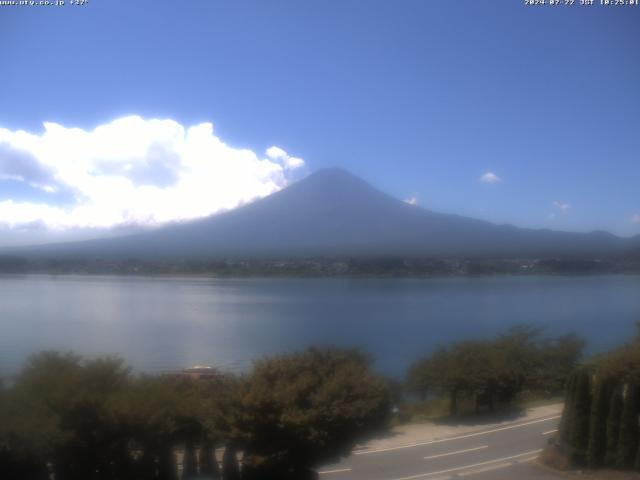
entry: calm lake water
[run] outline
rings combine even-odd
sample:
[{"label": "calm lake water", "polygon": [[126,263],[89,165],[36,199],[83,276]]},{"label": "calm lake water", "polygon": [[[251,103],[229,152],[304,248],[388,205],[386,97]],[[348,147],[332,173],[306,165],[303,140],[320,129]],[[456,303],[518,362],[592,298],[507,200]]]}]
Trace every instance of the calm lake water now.
[{"label": "calm lake water", "polygon": [[490,336],[520,322],[545,326],[549,335],[574,331],[587,338],[591,352],[602,350],[629,339],[635,332],[635,321],[640,319],[640,276],[451,278],[443,279],[250,279],[160,278],[105,276],[63,276],[29,275],[25,276],[0,276],[0,373],[7,375],[18,370],[29,353],[45,349],[63,349],[91,355],[100,353],[119,354],[137,370],[156,372],[200,363],[240,372],[264,354],[295,350],[311,345],[332,344],[361,347],[374,355],[376,368],[387,375],[401,376],[412,361],[442,343],[465,338]]}]

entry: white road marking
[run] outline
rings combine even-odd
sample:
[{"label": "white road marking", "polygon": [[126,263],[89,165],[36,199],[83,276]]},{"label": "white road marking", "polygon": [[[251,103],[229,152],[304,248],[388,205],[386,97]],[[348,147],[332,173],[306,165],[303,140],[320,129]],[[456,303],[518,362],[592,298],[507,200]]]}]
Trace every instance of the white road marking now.
[{"label": "white road marking", "polygon": [[320,471],[317,473],[320,475],[337,473],[348,472],[352,470],[351,468],[345,468],[341,469],[336,469],[332,470]]},{"label": "white road marking", "polygon": [[554,430],[550,430],[542,433],[543,436],[546,435],[557,432],[559,430],[555,429]]},{"label": "white road marking", "polygon": [[442,439],[428,441],[405,445],[374,450],[369,450],[355,451],[353,455],[363,455],[384,452],[427,445],[463,439],[492,433],[511,429],[524,427],[530,425],[553,420],[559,419],[562,415],[557,415],[552,417],[541,419],[519,424],[507,426],[460,436]]},{"label": "white road marking", "polygon": [[517,460],[517,463],[527,463],[535,460],[539,457],[537,456],[538,455],[522,459]]},{"label": "white road marking", "polygon": [[457,476],[461,477],[474,475],[500,469],[505,468],[512,466],[512,463],[500,463],[502,464],[493,465],[477,469],[470,471],[457,474]]},{"label": "white road marking", "polygon": [[470,469],[487,465],[494,464],[522,457],[540,453],[543,450],[539,449],[539,450],[530,451],[510,456],[478,463],[459,467],[456,467],[444,470],[420,474],[404,477],[397,478],[393,480],[410,480],[453,472]]},{"label": "white road marking", "polygon": [[425,456],[424,459],[427,460],[437,458],[454,455],[468,452],[475,451],[488,448],[488,444],[483,446],[461,450],[447,453],[429,456]]}]

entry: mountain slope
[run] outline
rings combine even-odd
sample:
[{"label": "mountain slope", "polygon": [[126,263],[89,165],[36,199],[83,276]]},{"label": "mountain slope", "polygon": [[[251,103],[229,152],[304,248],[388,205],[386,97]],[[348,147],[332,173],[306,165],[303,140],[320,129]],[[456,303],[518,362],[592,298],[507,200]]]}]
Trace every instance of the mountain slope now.
[{"label": "mountain slope", "polygon": [[556,255],[599,255],[619,252],[631,247],[632,241],[603,232],[595,232],[587,234],[525,229],[499,225],[460,216],[435,213],[388,196],[360,179],[341,169],[326,169],[318,172],[270,196],[229,212],[183,224],[169,226],[153,231],[124,237],[44,246],[30,251],[44,255],[143,258],[204,258],[236,256],[409,255],[520,257]]}]

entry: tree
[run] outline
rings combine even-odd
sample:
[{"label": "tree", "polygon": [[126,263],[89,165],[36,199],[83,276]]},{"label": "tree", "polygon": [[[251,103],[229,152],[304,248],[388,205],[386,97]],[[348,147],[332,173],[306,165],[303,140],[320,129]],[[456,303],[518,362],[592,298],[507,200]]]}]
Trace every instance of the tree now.
[{"label": "tree", "polygon": [[612,383],[609,378],[604,378],[597,374],[594,376],[593,399],[591,403],[591,408],[589,426],[589,438],[587,452],[587,463],[589,467],[594,468],[601,467],[604,463],[606,451],[606,442],[607,416],[612,390]]},{"label": "tree", "polygon": [[[240,414],[240,389],[241,379],[233,375],[219,373],[197,382],[199,392],[200,406],[198,410],[199,420],[203,427],[204,436],[201,442],[201,471],[207,474],[210,470],[215,479],[221,475],[213,452],[216,446],[224,444],[225,448],[222,476],[224,479],[235,480],[241,478],[236,459],[236,444],[239,434],[236,428]],[[203,452],[206,461],[203,465]]]},{"label": "tree", "polygon": [[166,376],[139,376],[131,380],[127,389],[119,399],[116,408],[116,414],[126,426],[130,437],[138,446],[141,454],[139,468],[148,476],[153,475],[153,470],[158,469],[158,478],[164,480],[173,480],[178,477],[175,459],[175,450],[179,445],[186,453],[186,470],[188,475],[195,469],[194,460],[189,458],[194,452],[195,444],[200,442],[205,433],[200,420],[204,413],[202,409],[201,395],[197,385],[191,379]]},{"label": "tree", "polygon": [[301,479],[314,477],[311,468],[325,461],[333,460],[349,453],[357,441],[368,432],[384,425],[390,412],[390,395],[387,383],[369,370],[369,360],[357,350],[323,349],[312,348],[301,353],[277,356],[258,361],[240,389],[240,414],[236,427],[241,445],[249,461],[244,463],[248,477],[265,478]]},{"label": "tree", "polygon": [[448,370],[451,355],[449,349],[444,347],[439,347],[429,356],[419,360],[410,367],[408,375],[408,385],[410,390],[420,396],[422,400],[425,400],[429,394],[438,393],[451,390],[450,379],[443,374]]},{"label": "tree", "polygon": [[607,419],[606,432],[606,444],[605,465],[615,465],[618,452],[620,426],[620,422],[623,403],[622,388],[619,386],[612,391]]},{"label": "tree", "polygon": [[455,416],[458,412],[458,402],[462,395],[481,397],[491,390],[492,353],[489,346],[486,342],[474,341],[458,342],[447,348],[441,346],[431,355],[415,363],[410,369],[409,379],[412,389],[424,395],[428,392],[443,394],[449,396],[450,414]]},{"label": "tree", "polygon": [[126,468],[128,457],[122,432],[111,414],[110,403],[115,395],[124,388],[129,371],[118,358],[106,358],[83,362],[76,355],[45,352],[31,357],[8,395],[6,432],[11,442],[12,454],[27,457],[43,471],[47,463],[52,464],[57,480],[107,478],[114,473],[114,469]]},{"label": "tree", "polygon": [[560,440],[565,444],[569,444],[570,440],[571,427],[573,424],[573,418],[576,411],[571,406],[573,405],[576,389],[575,387],[577,375],[570,375],[566,382],[565,395],[565,406],[558,428]]},{"label": "tree", "polygon": [[495,398],[499,387],[499,360],[491,342],[483,341],[468,341],[455,344],[451,350],[448,365],[448,369],[445,374],[446,382],[449,386],[450,404],[450,413],[453,415],[457,414],[458,397],[462,395],[474,400],[475,411],[478,411],[480,407],[486,405],[493,411]]},{"label": "tree", "polygon": [[[228,443],[224,450],[223,457],[223,480],[240,480],[240,472],[237,461],[237,449],[232,443]],[[243,475],[246,477],[248,475]]]},{"label": "tree", "polygon": [[432,354],[414,363],[409,369],[408,384],[410,390],[417,393],[423,398],[428,394],[441,394],[449,397],[451,415],[457,415],[460,397],[474,399],[476,411],[483,407],[493,410],[496,404],[510,405],[525,388],[541,391],[561,391],[564,386],[565,377],[577,361],[582,344],[576,336],[568,336],[553,340],[541,340],[539,330],[533,327],[522,326],[514,328],[492,340],[458,342],[446,347],[440,347]]},{"label": "tree", "polygon": [[624,384],[623,391],[623,400],[619,432],[618,450],[617,459],[617,466],[623,468],[629,468],[633,467],[638,446],[638,423],[640,392],[636,383],[629,382]]},{"label": "tree", "polygon": [[576,372],[575,390],[570,408],[574,411],[572,422],[569,426],[570,430],[569,436],[571,448],[570,455],[572,463],[583,466],[586,462],[586,454],[589,436],[589,427],[591,402],[590,387],[591,372],[584,368]]},{"label": "tree", "polygon": [[549,398],[563,393],[567,379],[582,357],[585,344],[584,339],[575,334],[571,333],[556,338],[544,340],[538,348],[538,362],[536,372],[536,376],[530,379],[532,388]]},{"label": "tree", "polygon": [[572,463],[578,465],[587,464],[591,467],[607,466],[627,469],[640,467],[640,428],[638,421],[640,410],[640,338],[636,337],[633,341],[611,352],[597,356],[575,371],[569,380],[564,412],[560,428],[560,439],[568,448]]},{"label": "tree", "polygon": [[509,406],[526,386],[533,386],[541,376],[541,366],[540,339],[541,329],[532,326],[525,325],[514,327],[498,337],[491,345],[497,358],[494,364],[494,374],[496,378],[498,401]]}]

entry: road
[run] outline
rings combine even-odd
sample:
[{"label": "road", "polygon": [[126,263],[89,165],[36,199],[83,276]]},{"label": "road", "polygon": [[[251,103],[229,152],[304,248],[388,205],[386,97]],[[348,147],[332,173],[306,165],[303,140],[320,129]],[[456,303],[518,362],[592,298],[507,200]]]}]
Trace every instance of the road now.
[{"label": "road", "polygon": [[349,457],[336,464],[324,466],[319,471],[321,480],[445,480],[468,477],[474,480],[498,480],[502,479],[543,480],[557,479],[557,476],[532,465],[549,437],[555,433],[559,419],[558,415],[507,424],[470,433],[406,445],[385,448],[356,451]]}]

